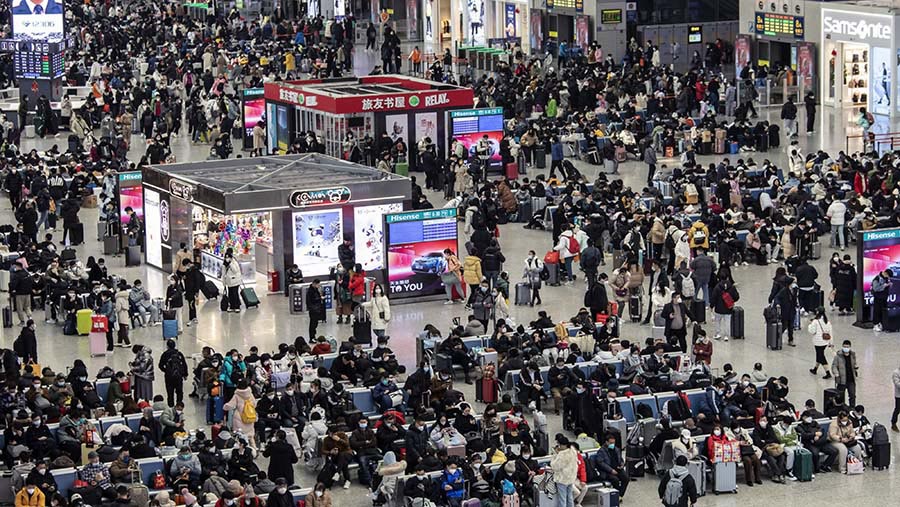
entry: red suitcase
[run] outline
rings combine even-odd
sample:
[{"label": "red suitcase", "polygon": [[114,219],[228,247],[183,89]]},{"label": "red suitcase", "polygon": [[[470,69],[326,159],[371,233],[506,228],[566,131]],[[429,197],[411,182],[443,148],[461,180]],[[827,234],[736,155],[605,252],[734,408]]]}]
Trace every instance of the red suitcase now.
[{"label": "red suitcase", "polygon": [[476,382],[476,401],[480,401],[486,404],[495,403],[498,401],[499,383],[496,378],[491,378],[487,379],[481,379]]},{"label": "red suitcase", "polygon": [[505,169],[507,179],[514,180],[518,178],[519,172],[518,165],[515,161],[510,163],[506,164]]}]

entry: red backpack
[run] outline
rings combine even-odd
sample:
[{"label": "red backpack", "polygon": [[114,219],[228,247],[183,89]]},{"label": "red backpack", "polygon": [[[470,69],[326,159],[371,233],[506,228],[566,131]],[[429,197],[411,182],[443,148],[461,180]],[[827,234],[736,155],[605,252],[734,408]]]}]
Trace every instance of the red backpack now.
[{"label": "red backpack", "polygon": [[580,253],[580,245],[578,241],[573,236],[568,237],[568,250],[572,255]]}]

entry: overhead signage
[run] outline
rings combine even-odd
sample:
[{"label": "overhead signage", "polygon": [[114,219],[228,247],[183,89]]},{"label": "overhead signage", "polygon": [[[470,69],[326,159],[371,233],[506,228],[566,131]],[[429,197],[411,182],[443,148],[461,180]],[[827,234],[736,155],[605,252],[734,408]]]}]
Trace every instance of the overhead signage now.
[{"label": "overhead signage", "polygon": [[602,9],[601,12],[601,24],[617,24],[622,23],[622,9]]},{"label": "overhead signage", "polygon": [[10,0],[9,9],[12,16],[12,29],[14,39],[43,40],[61,40],[64,36],[64,0]]},{"label": "overhead signage", "polygon": [[394,213],[385,215],[385,219],[388,224],[401,222],[414,221],[419,221],[446,218],[455,218],[457,215],[457,208],[442,208],[423,211],[415,211],[399,213]]},{"label": "overhead signage", "polygon": [[776,37],[781,36],[799,38],[803,38],[805,34],[805,29],[804,18],[801,16],[760,12],[755,12],[755,30],[757,34]]},{"label": "overhead signage", "polygon": [[172,178],[174,179],[170,179],[169,186],[170,194],[174,197],[176,197],[188,202],[193,202],[196,189],[194,185]]},{"label": "overhead signage", "polygon": [[698,25],[690,25],[688,28],[688,43],[702,43],[702,26]]},{"label": "overhead signage", "polygon": [[336,114],[403,111],[430,108],[450,109],[461,108],[471,108],[474,101],[474,90],[465,88],[446,90],[437,90],[433,89],[383,95],[332,96],[325,93],[317,94],[289,85],[268,83],[264,86],[266,101],[274,101]]},{"label": "overhead signage", "polygon": [[304,208],[318,206],[325,206],[348,203],[351,199],[351,192],[348,187],[342,186],[341,187],[296,191],[291,194],[289,199],[291,208]]},{"label": "overhead signage", "polygon": [[855,41],[871,41],[876,40],[890,42],[892,38],[892,19],[888,16],[882,16],[841,11],[823,10],[822,33],[832,38]]},{"label": "overhead signage", "polygon": [[476,116],[482,116],[503,115],[503,108],[484,108],[480,109],[476,109],[453,111],[450,112],[451,118],[469,117]]}]

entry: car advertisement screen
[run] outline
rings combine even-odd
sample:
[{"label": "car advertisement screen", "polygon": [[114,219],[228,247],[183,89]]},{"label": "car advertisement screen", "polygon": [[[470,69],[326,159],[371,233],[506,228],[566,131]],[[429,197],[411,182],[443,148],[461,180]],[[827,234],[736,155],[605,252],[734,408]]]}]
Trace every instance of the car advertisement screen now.
[{"label": "car advertisement screen", "polygon": [[452,111],[450,117],[452,137],[462,143],[468,151],[470,159],[477,158],[476,148],[478,141],[486,134],[490,142],[490,169],[495,170],[500,170],[502,162],[500,151],[500,143],[503,137],[504,127],[503,108],[487,108],[480,109]]},{"label": "car advertisement screen", "polygon": [[391,203],[393,204],[355,207],[354,212],[354,238],[356,259],[362,266],[365,272],[384,269],[384,214],[395,213],[403,210],[402,203]]},{"label": "car advertisement screen", "polygon": [[441,275],[447,268],[442,252],[447,248],[457,254],[457,209],[452,208],[385,214],[385,231],[387,235],[387,260],[389,291],[391,297],[403,298],[436,295],[444,293]]},{"label": "car advertisement screen", "polygon": [[13,32],[14,38],[22,40],[62,40],[64,33],[64,0],[10,0],[10,7],[13,23]]},{"label": "car advertisement screen", "polygon": [[327,275],[330,269],[339,263],[338,252],[338,246],[343,242],[342,225],[342,217],[340,208],[326,211],[296,212],[292,214],[293,228],[293,245],[294,261],[300,268],[306,277]]},{"label": "car advertisement screen", "polygon": [[898,295],[900,291],[900,229],[886,229],[870,231],[862,233],[862,241],[859,242],[860,270],[858,277],[860,281],[860,290],[864,297],[865,305],[871,305],[873,300],[871,292],[872,281],[878,273],[887,270],[892,272],[892,283],[888,298],[888,308],[899,307]]},{"label": "car advertisement screen", "polygon": [[123,230],[129,221],[129,217],[125,211],[126,208],[131,207],[142,221],[144,220],[143,197],[142,176],[142,172],[137,171],[133,172],[118,173],[119,196],[120,196],[119,210],[120,220]]}]

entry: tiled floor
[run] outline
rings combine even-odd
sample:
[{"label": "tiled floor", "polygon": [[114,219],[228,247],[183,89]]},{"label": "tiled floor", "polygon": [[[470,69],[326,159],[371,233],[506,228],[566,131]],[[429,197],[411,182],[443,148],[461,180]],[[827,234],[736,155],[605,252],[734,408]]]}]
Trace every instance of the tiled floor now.
[{"label": "tiled floor", "polygon": [[[776,266],[735,268],[734,272],[746,314],[747,340],[714,343],[713,367],[718,368],[730,361],[740,373],[748,370],[756,362],[762,362],[769,373],[790,377],[791,399],[799,406],[809,397],[821,404],[822,390],[831,384],[806,372],[812,364],[813,352],[807,333],[799,332],[798,347],[774,352],[765,349],[762,311]],[[260,308],[237,314],[221,314],[216,303],[205,303],[199,311],[200,326],[188,328],[178,344],[186,354],[196,352],[206,344],[221,352],[233,347],[245,350],[255,344],[264,352],[306,333],[306,317],[289,314],[284,296],[263,296]],[[706,496],[699,505],[757,506],[803,502],[810,505],[823,505],[834,502],[836,498],[851,499],[854,504],[885,505],[900,486],[893,469],[879,472],[867,471],[861,478],[829,474],[821,476],[811,483],[780,485],[768,483],[751,491],[743,487],[738,495]],[[891,371],[900,364],[899,334],[877,334],[851,327],[852,317],[834,317],[835,339],[850,338],[854,343],[860,364],[859,401],[867,406],[870,419],[887,423],[892,407]],[[392,348],[399,353],[402,363],[411,366],[414,361],[413,336],[429,322],[445,330],[452,317],[463,316],[463,307],[432,302],[394,306],[390,330]],[[41,363],[62,370],[76,357],[84,359],[92,373],[107,364],[125,371],[132,354],[120,348],[110,357],[89,358],[87,338],[63,336],[59,327],[45,325],[37,314]],[[520,224],[501,225],[501,244],[508,261],[505,266],[514,280],[520,277],[525,252],[532,248],[540,252],[551,247],[550,233],[522,229]],[[826,149],[833,154],[844,148],[846,132],[852,132],[845,114],[822,110],[816,135],[800,138],[804,150]],[[544,308],[556,319],[569,318],[581,304],[583,287],[581,282],[572,287],[548,287],[544,293]],[[141,277],[156,296],[162,292],[165,273],[147,267],[125,268],[123,258],[106,259],[111,271],[132,280]],[[628,505],[658,505],[655,478],[644,478],[632,483],[627,499]],[[174,149],[179,162],[206,158],[208,146],[191,144],[184,137],[176,139]],[[631,161],[620,167],[624,181],[636,189],[644,186],[646,166]],[[158,355],[163,346],[159,327],[132,332],[133,341],[151,346]],[[355,507],[369,503],[359,485],[348,491],[336,491],[337,499]],[[349,326],[338,326],[332,316],[329,322],[319,327],[320,331],[344,338],[350,334]],[[622,337],[641,340],[649,334],[649,327],[627,323]],[[510,310],[516,322],[532,321],[538,308],[514,307]],[[766,158],[782,165],[787,158],[783,150],[751,155],[757,160]],[[98,255],[101,247],[91,239],[78,249],[81,256]],[[191,400],[188,411],[192,427],[200,423],[202,408]],[[827,259],[832,251],[825,249],[823,260],[816,263],[823,284],[827,285]],[[59,140],[26,140],[24,148],[45,149]],[[10,347],[15,336],[7,329],[0,330],[0,346]],[[0,203],[0,224],[12,221],[7,202]],[[89,225],[96,219],[96,210],[84,210],[82,220]],[[314,478],[304,471],[298,476],[302,486],[311,486]],[[143,142],[136,137],[131,159],[139,159]],[[551,432],[559,431],[561,423],[558,417],[551,417]],[[777,122],[777,108],[762,113]],[[460,385],[469,398],[475,398],[471,386]],[[583,167],[588,176],[596,174],[596,167]],[[700,157],[705,164],[719,157]],[[884,131],[900,129],[884,125]],[[158,379],[156,389],[163,390]]]}]

